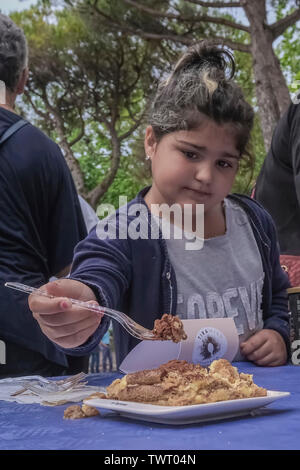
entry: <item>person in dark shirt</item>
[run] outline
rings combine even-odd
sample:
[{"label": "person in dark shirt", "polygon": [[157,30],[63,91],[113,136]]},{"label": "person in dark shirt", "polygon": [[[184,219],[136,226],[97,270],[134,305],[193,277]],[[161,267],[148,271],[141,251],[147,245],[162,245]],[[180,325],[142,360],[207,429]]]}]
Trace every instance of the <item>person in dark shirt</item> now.
[{"label": "person in dark shirt", "polygon": [[102,353],[102,366],[103,372],[106,372],[107,368],[107,361],[109,366],[109,371],[111,372],[113,367],[112,360],[112,358],[110,346],[110,332],[108,329],[107,331],[102,338],[100,344],[100,349]]},{"label": "person in dark shirt", "polygon": [[[64,158],[58,146],[43,133],[28,122],[0,146],[0,342],[5,362],[0,364],[0,377],[39,374],[49,376],[78,372],[87,368],[88,356],[72,357],[59,350],[56,345],[45,336],[29,310],[27,296],[3,286],[6,281],[18,282],[39,288],[53,276],[59,277],[66,276],[69,272],[75,246],[87,233],[74,183]],[[28,77],[26,40],[22,31],[6,16],[0,14],[0,80],[5,83],[6,93],[6,101],[0,104],[0,139],[12,125],[22,120],[14,111],[15,98],[23,92]]]},{"label": "person in dark shirt", "polygon": [[300,104],[292,103],[279,121],[273,135],[270,149],[265,159],[256,183],[254,195],[255,199],[260,202],[273,218],[277,229],[281,254],[300,255]]},{"label": "person in dark shirt", "polygon": [[98,345],[91,351],[89,360],[90,372],[93,373],[99,373],[100,353],[100,346]]}]

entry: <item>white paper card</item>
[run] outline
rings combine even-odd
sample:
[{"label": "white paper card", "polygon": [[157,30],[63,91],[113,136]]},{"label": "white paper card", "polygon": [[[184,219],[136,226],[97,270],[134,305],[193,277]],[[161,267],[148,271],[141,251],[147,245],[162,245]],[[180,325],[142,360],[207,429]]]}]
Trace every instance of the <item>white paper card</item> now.
[{"label": "white paper card", "polygon": [[119,368],[125,374],[147,369],[156,368],[172,359],[185,360],[189,362],[198,363],[206,367],[214,360],[224,358],[231,362],[234,358],[238,350],[239,344],[239,339],[233,318],[220,318],[218,319],[204,319],[182,320],[187,337],[187,340],[177,343],[170,341],[142,341],[134,348],[130,352],[124,359]]}]

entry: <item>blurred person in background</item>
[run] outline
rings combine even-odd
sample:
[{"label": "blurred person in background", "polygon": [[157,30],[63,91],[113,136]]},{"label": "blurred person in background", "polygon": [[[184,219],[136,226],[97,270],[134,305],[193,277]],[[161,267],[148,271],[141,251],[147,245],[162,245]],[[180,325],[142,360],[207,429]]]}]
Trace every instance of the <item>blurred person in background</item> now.
[{"label": "blurred person in background", "polygon": [[100,345],[97,345],[92,351],[90,357],[90,372],[93,373],[99,373],[100,357]]},{"label": "blurred person in background", "polygon": [[294,104],[292,103],[279,121],[273,135],[270,149],[265,159],[256,183],[255,190],[255,199],[259,201],[268,211],[272,216],[275,222],[278,233],[280,248],[281,253],[300,255],[300,104]]},{"label": "blurred person in background", "polygon": [[82,196],[78,195],[80,204],[86,227],[88,233],[96,226],[99,221],[99,219],[96,213],[92,207]]},{"label": "blurred person in background", "polygon": [[109,366],[109,371],[111,372],[113,368],[112,362],[112,358],[110,344],[110,332],[108,329],[107,331],[102,338],[100,344],[100,349],[102,353],[102,366],[103,372],[107,372],[107,361]]},{"label": "blurred person in background", "polygon": [[281,264],[288,274],[292,286],[296,286],[300,285],[300,90],[297,99],[294,103],[291,103],[287,110],[279,121],[273,134],[271,145],[270,149],[265,159],[257,180],[254,192],[254,198],[261,203],[264,207],[271,215],[274,220],[278,234],[278,238],[280,247],[280,260]]},{"label": "blurred person in background", "polygon": [[45,336],[29,310],[27,295],[4,287],[6,281],[18,282],[39,288],[53,276],[58,278],[66,276],[70,270],[74,247],[86,236],[87,232],[73,180],[64,158],[58,146],[42,132],[16,114],[14,107],[17,96],[23,93],[28,75],[28,53],[26,39],[22,30],[7,16],[0,14],[0,79],[5,85],[5,102],[0,103],[0,281],[0,339],[5,345],[5,364],[0,364],[0,378],[36,374],[50,376],[75,373],[88,370],[88,355],[83,356],[81,352],[71,356],[58,349],[57,345]]}]

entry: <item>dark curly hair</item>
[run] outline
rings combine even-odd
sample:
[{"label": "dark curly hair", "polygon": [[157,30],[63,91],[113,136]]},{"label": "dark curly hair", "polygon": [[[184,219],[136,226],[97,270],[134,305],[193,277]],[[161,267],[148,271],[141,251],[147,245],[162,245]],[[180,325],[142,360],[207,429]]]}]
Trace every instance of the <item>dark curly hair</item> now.
[{"label": "dark curly hair", "polygon": [[237,145],[240,155],[245,157],[250,167],[254,168],[254,159],[249,149],[250,136],[253,125],[254,112],[250,104],[246,102],[242,90],[233,80],[235,69],[235,64],[233,56],[229,51],[213,42],[204,40],[189,47],[176,64],[170,76],[159,84],[158,89],[150,110],[149,123],[153,128],[156,137],[158,141],[165,135],[171,132],[183,130],[191,130],[199,127],[205,116],[213,120],[219,125],[230,123],[235,130]]}]

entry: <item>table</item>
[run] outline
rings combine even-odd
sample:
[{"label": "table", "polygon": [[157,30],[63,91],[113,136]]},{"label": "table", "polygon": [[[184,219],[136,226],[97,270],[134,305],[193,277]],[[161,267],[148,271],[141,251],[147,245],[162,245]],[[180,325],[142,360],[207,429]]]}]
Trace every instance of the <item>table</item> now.
[{"label": "table", "polygon": [[[112,450],[183,450],[204,450],[223,449],[227,450],[248,449],[268,450],[273,449],[300,449],[300,367],[292,365],[272,368],[258,367],[251,363],[242,362],[234,364],[240,372],[253,374],[255,383],[270,390],[287,391],[291,392],[290,396],[279,400],[261,409],[257,415],[234,418],[212,422],[175,426],[151,423],[122,418],[104,410],[101,416],[75,420],[63,420],[63,412],[68,405],[49,407],[33,404],[26,405],[0,401],[0,450],[94,450],[99,449]],[[101,373],[99,374],[90,374],[88,378],[90,385],[106,386],[122,374],[112,373]]]}]

